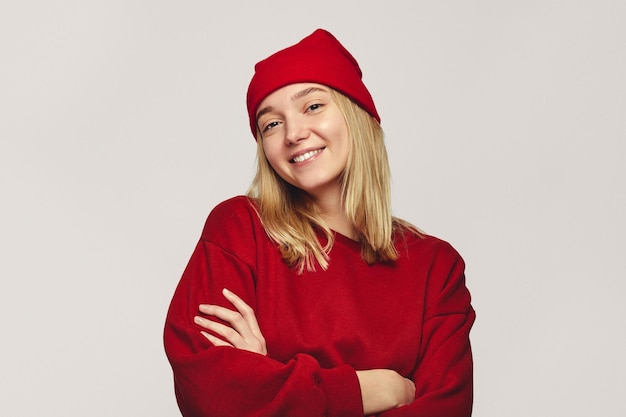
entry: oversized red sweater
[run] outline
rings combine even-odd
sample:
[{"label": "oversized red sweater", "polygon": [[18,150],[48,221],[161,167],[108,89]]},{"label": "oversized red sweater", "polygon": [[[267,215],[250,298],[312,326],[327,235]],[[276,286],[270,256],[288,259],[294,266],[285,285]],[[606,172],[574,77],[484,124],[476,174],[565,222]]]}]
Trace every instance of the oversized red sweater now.
[{"label": "oversized red sweater", "polygon": [[[472,414],[472,360],[469,341],[469,332],[475,317],[465,285],[463,260],[450,245],[433,237],[418,237],[408,234],[396,240],[400,258],[394,263],[367,264],[361,259],[359,244],[337,233],[328,269],[298,274],[284,263],[276,246],[268,237],[249,199],[236,197],[220,204],[209,215],[203,232],[174,294],[167,316],[164,335],[165,349],[174,373],[175,391],[180,410],[185,417],[252,416],[300,417],[337,416],[363,416],[362,402],[356,370],[380,368],[392,369],[416,382],[416,398],[412,404],[382,413],[386,417],[463,417]],[[193,320],[201,303],[219,304],[234,310],[221,293],[225,287],[237,294],[254,309],[268,348],[267,356],[227,347],[215,347],[203,336]]]}]

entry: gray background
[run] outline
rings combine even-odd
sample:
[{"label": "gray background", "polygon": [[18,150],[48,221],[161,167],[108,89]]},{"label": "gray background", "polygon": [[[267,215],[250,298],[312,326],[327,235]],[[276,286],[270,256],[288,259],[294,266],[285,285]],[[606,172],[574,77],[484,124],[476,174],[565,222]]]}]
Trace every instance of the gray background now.
[{"label": "gray background", "polygon": [[357,56],[382,117],[392,162],[395,214],[452,243],[466,259],[468,282],[479,317],[472,335],[476,366],[475,416],[624,416],[626,379],[625,260],[626,1],[316,1],[213,2],[209,1],[2,1],[0,12],[0,416],[176,416],[170,369],[162,350],[161,333],[168,302],[211,208],[221,200],[245,192],[254,171],[254,144],[248,128],[243,98],[255,62],[322,27],[330,30]]}]

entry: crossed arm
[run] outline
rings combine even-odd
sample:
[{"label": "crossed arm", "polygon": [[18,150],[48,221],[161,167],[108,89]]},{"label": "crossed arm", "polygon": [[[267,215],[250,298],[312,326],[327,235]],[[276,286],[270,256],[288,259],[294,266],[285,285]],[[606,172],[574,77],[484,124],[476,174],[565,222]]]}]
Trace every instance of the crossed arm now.
[{"label": "crossed arm", "polygon": [[[260,354],[267,355],[266,342],[259,326],[253,309],[244,302],[239,296],[224,288],[223,295],[233,306],[235,310],[231,310],[217,305],[201,304],[198,309],[203,314],[217,318],[228,324],[226,325],[198,316],[194,317],[194,322],[204,329],[201,333],[215,346],[227,346]],[[364,413],[366,415],[376,414],[411,403],[415,397],[415,386],[413,381],[403,377],[393,370],[385,369],[373,369],[369,370],[360,370],[356,372],[360,384]]]}]

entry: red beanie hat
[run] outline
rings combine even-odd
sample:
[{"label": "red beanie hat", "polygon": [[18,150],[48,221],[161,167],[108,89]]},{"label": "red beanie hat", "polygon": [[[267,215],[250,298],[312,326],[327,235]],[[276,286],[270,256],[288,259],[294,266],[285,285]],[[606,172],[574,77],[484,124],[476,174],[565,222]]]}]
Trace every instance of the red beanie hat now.
[{"label": "red beanie hat", "polygon": [[248,88],[247,97],[247,106],[251,130],[256,139],[257,132],[256,113],[261,102],[270,94],[280,88],[290,84],[305,82],[310,82],[322,84],[332,88],[344,94],[355,102],[379,122],[380,118],[375,107],[372,97],[362,81],[362,73],[356,60],[339,42],[332,34],[322,29],[317,30],[296,44],[280,51],[259,62],[255,66],[255,73]]}]

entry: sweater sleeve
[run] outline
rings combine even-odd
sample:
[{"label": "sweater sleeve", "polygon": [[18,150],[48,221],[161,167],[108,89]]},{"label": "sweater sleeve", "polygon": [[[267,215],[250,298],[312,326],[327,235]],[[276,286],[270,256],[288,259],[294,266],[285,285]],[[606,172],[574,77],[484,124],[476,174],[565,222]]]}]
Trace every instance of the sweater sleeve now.
[{"label": "sweater sleeve", "polygon": [[471,417],[473,398],[473,363],[469,337],[469,333],[475,319],[475,313],[470,303],[470,295],[465,285],[464,262],[455,250],[445,242],[436,251],[430,270],[428,286],[425,296],[425,310],[421,349],[419,355],[420,360],[412,375],[408,376],[415,382],[416,394],[414,402],[406,406],[382,413],[380,417]]},{"label": "sweater sleeve", "polygon": [[[217,304],[233,309],[221,294],[221,290],[226,287],[237,294],[256,311],[254,264],[254,234],[244,212],[226,210],[224,206],[210,215],[202,238],[195,249],[173,296],[165,323],[164,338],[165,349],[173,371],[176,398],[183,417],[239,416],[301,416],[305,417],[332,416],[363,416],[358,380],[354,368],[343,366],[331,369],[323,369],[311,355],[299,354],[284,363],[262,355],[233,348],[213,346],[200,332],[201,328],[193,323],[193,317],[199,314],[198,306],[203,303]],[[214,242],[205,239],[219,230],[223,232]],[[239,243],[231,241],[225,236],[235,236]]]}]

